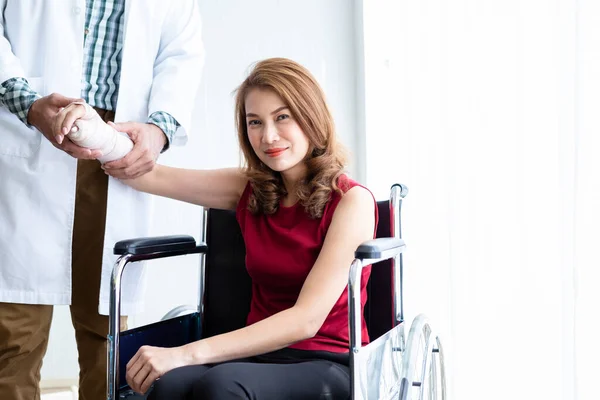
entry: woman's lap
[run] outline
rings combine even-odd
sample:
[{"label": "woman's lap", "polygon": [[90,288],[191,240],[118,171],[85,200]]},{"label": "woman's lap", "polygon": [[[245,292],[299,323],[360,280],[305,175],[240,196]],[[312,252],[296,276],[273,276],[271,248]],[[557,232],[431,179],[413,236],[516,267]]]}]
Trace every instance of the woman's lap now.
[{"label": "woman's lap", "polygon": [[348,367],[330,361],[317,360],[282,364],[247,362],[229,362],[212,366],[188,366],[172,370],[155,383],[154,388],[148,399],[153,400],[167,399],[171,400],[190,399],[199,400],[258,399],[262,400],[303,399],[316,399],[329,400],[349,398],[349,372]]}]

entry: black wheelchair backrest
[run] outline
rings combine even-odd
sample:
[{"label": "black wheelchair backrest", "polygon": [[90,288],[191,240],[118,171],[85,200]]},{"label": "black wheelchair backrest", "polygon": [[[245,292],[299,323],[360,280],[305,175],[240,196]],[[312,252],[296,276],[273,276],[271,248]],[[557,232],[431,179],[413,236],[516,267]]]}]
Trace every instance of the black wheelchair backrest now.
[{"label": "black wheelchair backrest", "polygon": [[[367,287],[367,301],[365,305],[364,313],[365,319],[369,333],[370,339],[374,340],[389,331],[394,327],[393,306],[393,273],[391,260],[386,260],[379,263],[379,265],[372,267],[371,274]],[[391,237],[389,201],[381,201],[377,203],[379,219],[376,236],[378,238],[387,237]]]},{"label": "black wheelchair backrest", "polygon": [[[252,290],[251,281],[245,267],[245,245],[233,210],[208,209],[206,239],[208,247],[205,264],[204,315],[202,333],[205,338],[244,327],[249,310]],[[364,313],[371,340],[374,340],[394,327],[392,301],[393,297],[391,260],[382,262],[388,265],[372,268],[371,277],[367,287],[368,295]],[[376,237],[390,237],[390,218],[389,201],[378,202],[379,220]]]},{"label": "black wheelchair backrest", "polygon": [[202,331],[203,337],[208,337],[238,329],[246,326],[246,319],[249,312],[252,290],[250,278],[245,267],[245,245],[234,211],[214,209],[209,209],[207,215],[206,239],[208,248],[205,261],[205,280],[203,326]]}]

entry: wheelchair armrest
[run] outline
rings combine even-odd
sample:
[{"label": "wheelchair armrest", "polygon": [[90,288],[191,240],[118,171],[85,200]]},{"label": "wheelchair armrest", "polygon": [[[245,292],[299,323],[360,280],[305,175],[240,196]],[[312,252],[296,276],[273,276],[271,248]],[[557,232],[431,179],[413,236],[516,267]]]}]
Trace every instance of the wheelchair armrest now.
[{"label": "wheelchair armrest", "polygon": [[149,237],[128,239],[117,242],[114,247],[113,251],[115,255],[123,255],[127,254],[136,255],[160,254],[164,256],[175,255],[180,255],[194,253],[204,252],[206,247],[203,243],[197,247],[195,240],[192,236],[186,235],[170,235],[172,236]]},{"label": "wheelchair armrest", "polygon": [[378,238],[362,243],[355,252],[355,258],[362,260],[369,259],[374,263],[391,258],[403,252],[406,246],[403,239],[396,238]]}]

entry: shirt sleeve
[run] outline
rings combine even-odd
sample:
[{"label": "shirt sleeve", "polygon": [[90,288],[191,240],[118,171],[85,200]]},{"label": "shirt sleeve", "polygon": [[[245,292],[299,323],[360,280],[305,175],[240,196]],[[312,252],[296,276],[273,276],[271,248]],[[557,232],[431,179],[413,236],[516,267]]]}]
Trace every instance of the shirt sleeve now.
[{"label": "shirt sleeve", "polygon": [[148,119],[148,122],[157,126],[161,129],[167,138],[167,142],[164,147],[162,151],[163,152],[169,148],[172,141],[175,136],[175,134],[180,125],[176,119],[168,113],[163,111],[158,111],[151,114]]},{"label": "shirt sleeve", "polygon": [[25,78],[16,77],[18,78],[12,78],[4,82],[0,85],[0,105],[6,107],[11,113],[15,115],[25,124],[29,126],[27,122],[27,118],[29,110],[32,104],[42,96],[30,88],[29,84]]}]

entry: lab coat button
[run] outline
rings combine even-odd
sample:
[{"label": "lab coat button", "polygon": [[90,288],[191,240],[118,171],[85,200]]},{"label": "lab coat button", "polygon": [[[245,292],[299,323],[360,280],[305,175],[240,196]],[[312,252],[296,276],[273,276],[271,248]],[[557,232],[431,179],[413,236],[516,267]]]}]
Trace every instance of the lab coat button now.
[{"label": "lab coat button", "polygon": [[81,8],[77,6],[73,7],[73,12],[75,15],[79,15],[81,12]]}]

